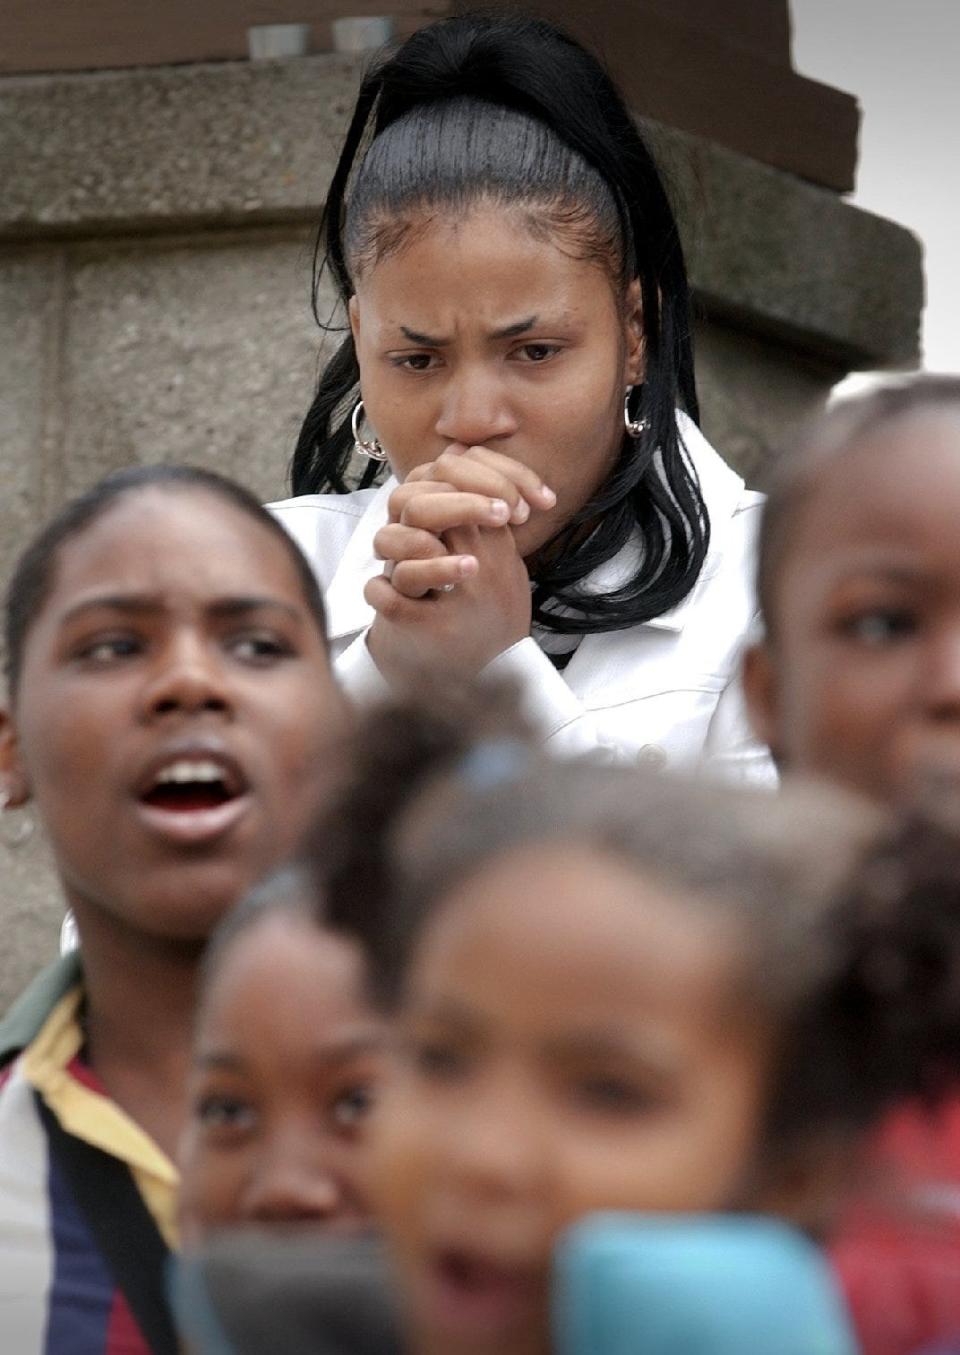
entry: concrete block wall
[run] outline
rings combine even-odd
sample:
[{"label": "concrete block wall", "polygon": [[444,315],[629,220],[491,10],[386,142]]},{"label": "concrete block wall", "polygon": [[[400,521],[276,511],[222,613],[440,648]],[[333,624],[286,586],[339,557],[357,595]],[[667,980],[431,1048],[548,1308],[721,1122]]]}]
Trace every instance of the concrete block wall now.
[{"label": "concrete block wall", "polygon": [[[266,499],[285,493],[288,462],[325,343],[309,312],[309,281],[313,231],[360,70],[357,60],[323,55],[287,62],[239,63],[63,76],[12,77],[0,81],[0,440],[0,574],[4,578],[31,532],[68,497],[114,467],[155,461],[190,461],[233,473]],[[915,361],[923,293],[920,247],[904,230],[851,208],[836,195],[685,134],[653,126],[654,138],[678,200],[699,313],[696,336],[705,430],[733,463],[754,478],[795,424],[820,404],[833,383],[850,369]],[[55,949],[62,906],[40,833],[22,848],[7,847],[0,838],[0,1008]]]}]

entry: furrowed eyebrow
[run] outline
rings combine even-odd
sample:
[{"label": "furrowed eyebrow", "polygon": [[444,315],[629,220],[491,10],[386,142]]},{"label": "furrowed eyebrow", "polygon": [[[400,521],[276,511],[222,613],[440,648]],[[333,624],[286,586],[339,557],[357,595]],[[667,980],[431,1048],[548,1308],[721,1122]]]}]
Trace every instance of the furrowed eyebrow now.
[{"label": "furrowed eyebrow", "polygon": [[[61,623],[68,623],[91,611],[112,611],[126,616],[155,615],[166,610],[166,602],[158,595],[119,594],[94,596],[81,601],[66,610],[61,618]],[[293,606],[275,598],[252,595],[216,599],[204,610],[216,618],[242,616],[255,612],[271,611],[278,612],[293,619],[300,619],[300,612]]]},{"label": "furrowed eyebrow", "polygon": [[507,339],[517,337],[531,330],[537,323],[539,318],[536,314],[525,319],[504,327],[493,332],[491,336],[494,339]]},{"label": "furrowed eyebrow", "polygon": [[163,610],[163,601],[158,595],[142,595],[121,594],[117,595],[100,595],[87,598],[66,609],[60,621],[68,622],[90,611],[103,610],[115,611],[127,615],[135,615],[156,613]]},{"label": "furrowed eyebrow", "polygon": [[443,347],[448,345],[451,341],[448,339],[435,337],[410,329],[406,325],[401,325],[400,328],[402,333],[410,342],[419,346],[428,347]]},{"label": "furrowed eyebrow", "polygon": [[207,609],[210,614],[217,617],[228,617],[239,616],[258,611],[275,611],[293,619],[300,619],[301,614],[296,607],[271,597],[247,596],[239,596],[220,599],[213,602]]},{"label": "furrowed eyebrow", "polygon": [[[517,337],[531,330],[538,322],[539,317],[534,315],[492,331],[489,335],[490,339],[499,340]],[[449,346],[451,339],[430,335],[410,329],[402,324],[400,328],[404,336],[412,343],[425,347],[442,347]]]}]

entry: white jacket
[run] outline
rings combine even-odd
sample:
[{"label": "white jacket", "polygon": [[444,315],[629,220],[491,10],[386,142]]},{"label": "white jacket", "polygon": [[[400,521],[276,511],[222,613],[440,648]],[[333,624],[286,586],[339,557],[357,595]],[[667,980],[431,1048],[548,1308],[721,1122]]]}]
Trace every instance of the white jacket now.
[{"label": "white jacket", "polygon": [[[763,501],[719,457],[692,422],[680,414],[682,435],[698,474],[711,523],[711,544],[697,585],[681,604],[655,619],[626,630],[586,635],[561,674],[530,636],[496,658],[486,671],[511,674],[520,680],[528,709],[551,747],[564,754],[608,749],[610,756],[655,766],[687,767],[702,764],[729,776],[772,784],[775,778],[767,751],[754,740],[746,717],[739,676],[742,652],[756,615],[753,585],[755,537]],[[336,671],[347,692],[359,701],[386,693],[387,686],[366,649],[366,632],[375,615],[362,596],[365,582],[384,568],[371,548],[374,535],[387,520],[387,500],[397,481],[392,479],[380,487],[341,495],[305,495],[269,505],[311,561],[325,594],[328,628]],[[598,592],[608,591],[631,574],[639,547],[630,545],[590,575],[583,586]]]}]

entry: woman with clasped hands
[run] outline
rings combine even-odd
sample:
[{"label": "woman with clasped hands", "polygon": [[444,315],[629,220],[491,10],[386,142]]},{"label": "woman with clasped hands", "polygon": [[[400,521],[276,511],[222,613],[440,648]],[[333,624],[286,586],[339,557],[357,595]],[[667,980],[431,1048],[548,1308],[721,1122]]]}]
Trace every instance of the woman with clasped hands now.
[{"label": "woman with clasped hands", "polygon": [[[357,698],[403,683],[412,671],[512,674],[522,684],[529,712],[557,751],[607,750],[609,756],[657,765],[708,762],[735,775],[766,779],[770,763],[746,728],[737,676],[740,653],[755,611],[750,580],[753,536],[760,504],[698,432],[686,272],[677,228],[653,161],[610,78],[591,55],[545,21],[465,16],[423,28],[366,76],[324,211],[319,255],[348,311],[351,332],[323,372],[293,460],[294,497],[273,508],[311,558],[325,588],[330,633],[341,681]],[[355,452],[370,458],[353,492],[345,476]],[[370,487],[383,460],[393,474],[381,487]]]}]

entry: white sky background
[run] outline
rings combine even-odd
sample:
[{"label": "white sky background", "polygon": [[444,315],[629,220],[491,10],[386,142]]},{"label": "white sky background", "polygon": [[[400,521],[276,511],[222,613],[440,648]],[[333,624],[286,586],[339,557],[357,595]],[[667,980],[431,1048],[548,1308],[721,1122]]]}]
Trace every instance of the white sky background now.
[{"label": "white sky background", "polygon": [[960,371],[960,0],[790,0],[793,28],[793,60],[796,71],[858,96],[861,106],[860,152],[853,203],[909,227],[924,244],[927,302],[924,324],[924,365],[927,369]]}]

